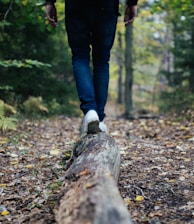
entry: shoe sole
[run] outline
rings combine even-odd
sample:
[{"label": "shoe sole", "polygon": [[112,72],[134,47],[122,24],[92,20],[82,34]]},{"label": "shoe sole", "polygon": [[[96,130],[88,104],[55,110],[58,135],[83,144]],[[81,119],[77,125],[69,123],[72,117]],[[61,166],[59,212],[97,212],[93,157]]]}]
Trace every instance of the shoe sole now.
[{"label": "shoe sole", "polygon": [[88,124],[88,129],[87,134],[94,134],[102,131],[100,130],[99,125],[99,121],[93,121]]}]

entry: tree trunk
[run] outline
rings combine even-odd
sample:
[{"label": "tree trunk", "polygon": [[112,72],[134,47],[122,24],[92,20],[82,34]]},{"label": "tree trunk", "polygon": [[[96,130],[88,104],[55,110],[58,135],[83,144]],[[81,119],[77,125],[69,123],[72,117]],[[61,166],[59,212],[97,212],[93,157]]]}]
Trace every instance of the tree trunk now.
[{"label": "tree trunk", "polygon": [[123,53],[122,38],[122,34],[119,30],[118,32],[118,45],[119,49],[118,50],[119,54],[117,58],[118,62],[118,68],[119,66],[118,73],[119,77],[118,78],[118,96],[117,101],[120,105],[121,104],[124,102],[123,97],[124,99],[123,94]]},{"label": "tree trunk", "polygon": [[95,135],[88,135],[78,142],[74,150],[74,154],[76,157],[66,174],[59,207],[54,215],[59,224],[127,224],[132,224],[129,213],[126,207],[124,206],[123,201],[119,193],[117,186],[120,164],[120,154],[117,146],[112,138],[104,133],[100,133]]},{"label": "tree trunk", "polygon": [[133,76],[132,59],[132,47],[133,43],[132,38],[133,40],[132,33],[133,27],[134,26],[130,25],[126,27],[125,40],[126,44],[125,57],[125,68],[126,72],[125,81],[125,115],[127,116],[131,116],[133,104],[132,99],[132,92]]},{"label": "tree trunk", "polygon": [[[193,50],[191,54],[191,59],[189,65],[190,69],[189,82],[189,87],[191,92],[194,93],[194,65],[193,61],[194,59],[194,55]],[[194,49],[194,19],[192,20],[192,24],[191,28],[192,26],[191,41],[191,49]],[[193,4],[194,6],[194,3]]]}]

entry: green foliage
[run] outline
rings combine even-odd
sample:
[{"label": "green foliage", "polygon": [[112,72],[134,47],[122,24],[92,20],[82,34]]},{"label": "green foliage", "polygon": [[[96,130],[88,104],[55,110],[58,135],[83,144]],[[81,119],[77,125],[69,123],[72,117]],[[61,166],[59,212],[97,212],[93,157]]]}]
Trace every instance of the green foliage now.
[{"label": "green foliage", "polygon": [[1,90],[8,91],[12,90],[14,89],[10,86],[0,86],[0,92]]},{"label": "green foliage", "polygon": [[0,59],[0,66],[5,68],[9,68],[13,67],[18,68],[32,68],[37,67],[35,68],[47,67],[51,67],[51,65],[49,64],[40,62],[36,60],[26,59],[22,60],[3,60],[1,61]]},{"label": "green foliage", "polygon": [[[64,22],[64,1],[61,0],[57,1],[58,21],[58,26],[56,30],[50,27],[45,17],[45,6],[44,1],[38,2],[34,0],[11,1],[7,0],[0,0],[1,7],[0,20],[0,84],[1,82],[0,91],[1,99],[8,103],[17,105],[18,110],[32,116],[36,113],[43,115],[41,105],[45,106],[49,110],[43,114],[75,113],[75,105],[68,102],[74,102],[77,97],[75,93],[75,88],[72,84],[73,81],[71,67],[71,54],[68,46]],[[37,107],[33,108],[33,102]]]},{"label": "green foliage", "polygon": [[7,130],[14,130],[16,127],[17,123],[17,119],[13,117],[7,117],[6,115],[6,111],[10,113],[16,113],[15,109],[9,105],[6,105],[1,99],[0,102],[0,129],[3,133],[4,132]]},{"label": "green foliage", "polygon": [[181,113],[182,111],[186,111],[193,108],[194,110],[194,94],[189,91],[187,90],[189,89],[181,88],[175,88],[177,89],[173,89],[170,91],[161,92],[160,97],[159,95],[160,100],[159,103],[159,107],[162,112],[172,112]]},{"label": "green foliage", "polygon": [[[168,80],[171,87],[176,88],[178,87],[181,88],[183,87],[185,81],[188,81],[188,86],[194,86],[189,83],[191,81],[190,77],[193,76],[193,72],[191,71],[193,66],[194,56],[193,48],[194,44],[194,16],[193,18],[194,12],[194,5],[192,0],[179,0],[181,1],[174,0],[170,1],[168,0],[160,1],[156,0],[152,6],[152,11],[159,14],[161,19],[165,22],[166,26],[166,36],[167,44],[163,41],[165,50],[171,52],[171,55],[169,61],[171,60],[171,68],[166,71],[163,71],[165,75]],[[192,88],[189,89],[192,90]]]},{"label": "green foliage", "polygon": [[31,116],[35,115],[47,113],[46,114],[49,112],[47,108],[43,103],[43,101],[41,97],[29,97],[29,99],[28,99],[23,103],[23,107],[24,111],[28,116],[31,115]]},{"label": "green foliage", "polygon": [[179,112],[182,110],[186,110],[193,107],[194,95],[193,97],[194,89],[194,81],[193,76],[194,68],[193,64],[194,58],[194,53],[193,49],[194,45],[194,5],[192,0],[171,0],[173,1],[165,0],[161,1],[155,0],[151,6],[150,10],[156,17],[156,23],[161,25],[160,29],[156,33],[156,38],[159,42],[161,46],[160,48],[161,50],[159,55],[158,55],[161,59],[158,75],[160,81],[160,85],[167,89],[157,96],[158,103],[160,110],[165,112],[174,111]]}]

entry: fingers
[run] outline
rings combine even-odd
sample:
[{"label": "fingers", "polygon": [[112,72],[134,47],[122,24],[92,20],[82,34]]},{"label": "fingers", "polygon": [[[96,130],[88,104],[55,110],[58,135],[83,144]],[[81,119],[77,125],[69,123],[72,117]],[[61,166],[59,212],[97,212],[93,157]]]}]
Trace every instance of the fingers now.
[{"label": "fingers", "polygon": [[55,28],[57,27],[57,18],[56,14],[52,15],[53,14],[49,15],[51,14],[47,14],[47,19],[50,25]]},{"label": "fingers", "polygon": [[57,21],[56,20],[51,18],[47,16],[47,18],[49,22],[50,25],[55,28],[57,27]]},{"label": "fingers", "polygon": [[124,18],[124,22],[125,26],[129,25],[129,24],[133,23],[133,20],[134,22],[136,15],[137,17],[137,6],[130,6],[129,8],[129,5],[126,9]]},{"label": "fingers", "polygon": [[50,25],[55,28],[57,27],[57,12],[55,6],[52,4],[47,4],[46,7],[46,15]]},{"label": "fingers", "polygon": [[133,23],[133,22],[135,18],[136,17],[128,18],[130,17],[126,17],[124,20],[125,27],[126,26],[132,23]]}]

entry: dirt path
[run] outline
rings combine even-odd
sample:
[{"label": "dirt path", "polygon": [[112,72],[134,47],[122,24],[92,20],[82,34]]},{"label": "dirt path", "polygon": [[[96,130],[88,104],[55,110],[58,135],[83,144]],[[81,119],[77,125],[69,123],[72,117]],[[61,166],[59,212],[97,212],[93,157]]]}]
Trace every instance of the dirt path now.
[{"label": "dirt path", "polygon": [[[194,224],[194,177],[193,172],[194,162],[194,120],[191,115],[189,120],[175,121],[175,118],[146,119],[134,120],[132,121],[109,116],[106,121],[109,127],[110,133],[117,143],[122,154],[122,163],[119,184],[120,191],[135,223],[140,223],[161,224],[159,223],[180,224]],[[53,212],[57,203],[57,198],[63,181],[63,177],[72,148],[78,139],[80,118],[58,117],[53,119],[38,121],[26,121],[19,125],[16,131],[7,133],[0,138],[0,224],[12,223],[16,224],[23,223],[48,223],[55,224]]]}]

